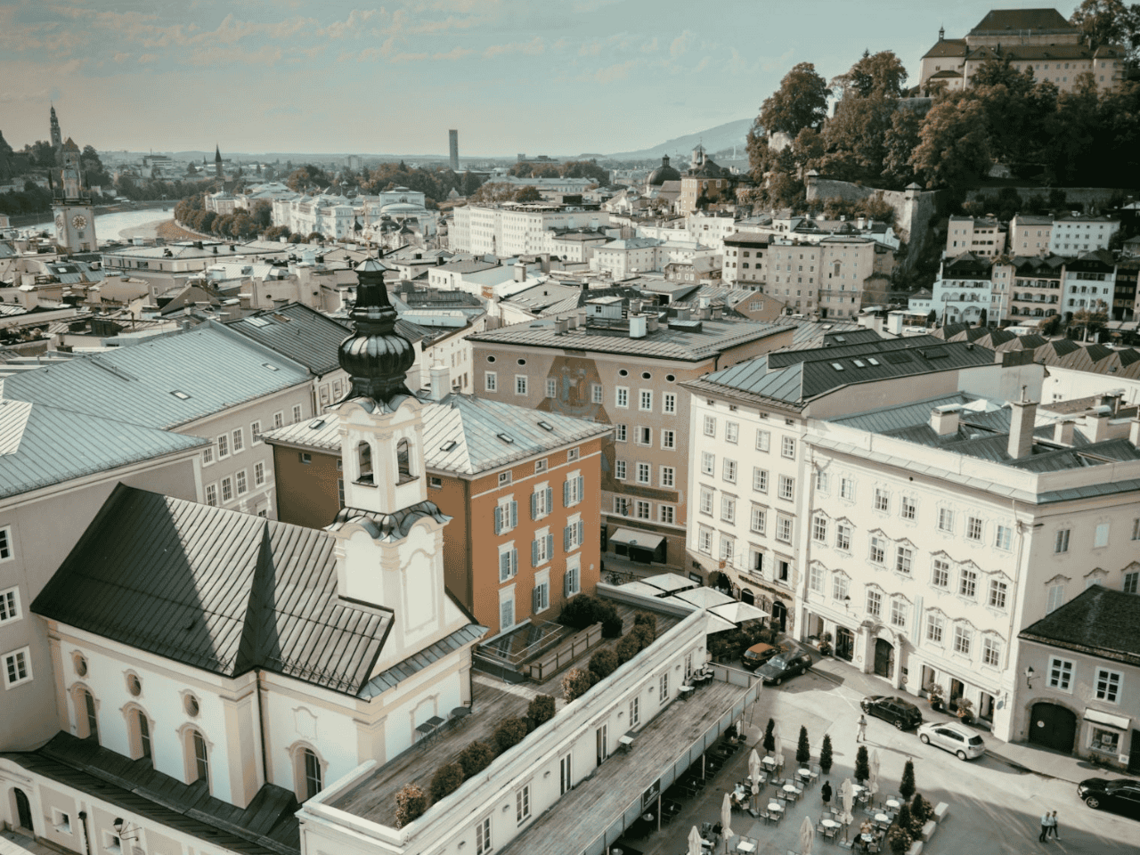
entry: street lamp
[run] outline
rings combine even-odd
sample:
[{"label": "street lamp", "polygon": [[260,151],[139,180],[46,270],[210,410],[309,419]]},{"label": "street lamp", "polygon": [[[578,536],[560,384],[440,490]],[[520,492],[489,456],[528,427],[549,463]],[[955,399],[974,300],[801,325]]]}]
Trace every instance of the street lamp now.
[{"label": "street lamp", "polygon": [[1032,688],[1031,682],[1035,674],[1033,667],[1031,666],[1026,668],[1025,674],[1027,682],[1027,688]]},{"label": "street lamp", "polygon": [[113,826],[116,834],[120,840],[137,840],[139,832],[138,826],[131,827],[130,824],[125,822],[123,818],[119,817],[114,819]]}]

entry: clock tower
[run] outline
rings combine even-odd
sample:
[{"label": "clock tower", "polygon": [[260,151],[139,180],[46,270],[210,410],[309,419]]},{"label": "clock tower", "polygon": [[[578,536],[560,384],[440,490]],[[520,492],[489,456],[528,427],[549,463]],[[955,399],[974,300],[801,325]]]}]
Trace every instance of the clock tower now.
[{"label": "clock tower", "polygon": [[69,137],[60,149],[60,180],[55,189],[56,193],[53,203],[53,211],[55,215],[56,242],[64,252],[92,252],[98,249],[94,221],[94,210],[90,196],[83,184],[80,160],[80,149]]}]

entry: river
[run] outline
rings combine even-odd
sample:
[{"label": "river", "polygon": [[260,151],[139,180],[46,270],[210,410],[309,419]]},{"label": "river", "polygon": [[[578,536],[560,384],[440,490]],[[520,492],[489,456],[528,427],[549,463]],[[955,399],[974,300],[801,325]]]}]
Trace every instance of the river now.
[{"label": "river", "polygon": [[[155,237],[154,228],[145,228],[172,218],[174,212],[155,209],[138,210],[99,215],[95,216],[95,230],[100,243],[104,243],[132,237]],[[37,231],[46,231],[54,236],[54,222],[46,221],[26,228]]]}]

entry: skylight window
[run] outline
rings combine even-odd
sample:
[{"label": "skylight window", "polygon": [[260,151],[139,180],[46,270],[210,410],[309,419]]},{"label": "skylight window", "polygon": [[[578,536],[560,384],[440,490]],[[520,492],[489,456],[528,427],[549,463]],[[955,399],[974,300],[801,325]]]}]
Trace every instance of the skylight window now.
[{"label": "skylight window", "polygon": [[866,363],[859,359],[853,359],[853,362],[856,367],[862,368],[866,367]]},{"label": "skylight window", "polygon": [[879,366],[880,362],[876,358],[872,357],[868,357],[867,360],[871,365],[875,366]]},{"label": "skylight window", "polygon": [[178,390],[174,390],[170,393],[181,400],[186,400],[190,399],[190,395],[182,391]]},{"label": "skylight window", "polygon": [[452,450],[457,446],[457,442],[455,440],[451,440],[446,443],[440,447],[440,450],[444,452],[448,452]]},{"label": "skylight window", "polygon": [[508,435],[504,433],[500,433],[496,435],[502,442],[509,444],[513,444],[514,440]]},{"label": "skylight window", "polygon": [[838,362],[832,362],[831,365],[835,371],[841,371],[845,370],[843,365]]},{"label": "skylight window", "polygon": [[263,363],[263,366],[272,371],[279,371],[279,367],[273,365],[269,363]]},{"label": "skylight window", "polygon": [[548,422],[544,421],[539,421],[538,426],[547,431],[553,431],[553,427]]},{"label": "skylight window", "polygon": [[317,430],[323,427],[325,423],[324,419],[319,419],[309,424],[309,429],[313,430]]},{"label": "skylight window", "polygon": [[247,319],[249,324],[256,327],[265,327],[270,325],[269,320],[263,317],[251,317]]}]

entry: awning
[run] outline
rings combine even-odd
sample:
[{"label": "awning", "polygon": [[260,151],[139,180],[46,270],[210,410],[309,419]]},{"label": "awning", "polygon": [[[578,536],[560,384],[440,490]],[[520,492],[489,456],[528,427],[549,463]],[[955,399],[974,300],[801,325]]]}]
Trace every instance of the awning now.
[{"label": "awning", "polygon": [[713,588],[701,587],[690,590],[680,592],[674,595],[674,599],[680,599],[701,608],[709,608],[713,606],[735,603],[733,598]]},{"label": "awning", "polygon": [[708,620],[706,634],[712,634],[724,631],[737,630],[737,625],[711,612],[707,612]]},{"label": "awning", "polygon": [[700,583],[686,578],[676,573],[663,573],[641,579],[645,583],[666,592],[672,592],[680,590],[685,590],[697,587]]},{"label": "awning", "polygon": [[739,624],[751,620],[767,618],[770,614],[752,605],[740,601],[711,607],[711,612],[735,624]]},{"label": "awning", "polygon": [[619,586],[619,590],[624,593],[630,593],[648,597],[652,597],[657,598],[665,596],[666,592],[636,580]]},{"label": "awning", "polygon": [[647,532],[618,528],[609,538],[609,542],[621,543],[641,549],[654,550],[664,542],[664,537]]},{"label": "awning", "polygon": [[1115,715],[1105,712],[1092,709],[1085,709],[1084,718],[1088,721],[1109,726],[1110,727],[1121,730],[1128,730],[1130,723],[1130,717]]}]

